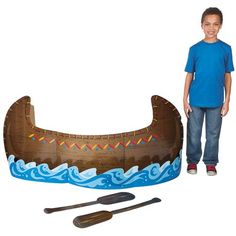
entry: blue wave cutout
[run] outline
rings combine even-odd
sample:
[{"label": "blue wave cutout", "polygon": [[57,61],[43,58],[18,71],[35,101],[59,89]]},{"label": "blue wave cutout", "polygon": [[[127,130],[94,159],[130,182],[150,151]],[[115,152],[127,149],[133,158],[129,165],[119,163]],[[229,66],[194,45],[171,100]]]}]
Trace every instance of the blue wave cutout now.
[{"label": "blue wave cutout", "polygon": [[175,178],[180,174],[181,168],[181,152],[171,164],[169,161],[165,163],[161,166],[157,163],[151,164],[143,169],[139,171],[138,166],[134,166],[126,172],[121,168],[112,169],[108,171],[98,175],[96,173],[96,168],[93,168],[80,172],[76,166],[69,167],[66,163],[59,166],[51,170],[46,163],[41,164],[37,165],[34,161],[26,164],[22,159],[15,161],[15,156],[11,154],[8,158],[8,161],[11,173],[15,177],[22,179],[34,181],[44,182],[59,183],[68,183],[83,187],[99,189],[118,189],[151,185],[158,184],[171,180]]}]

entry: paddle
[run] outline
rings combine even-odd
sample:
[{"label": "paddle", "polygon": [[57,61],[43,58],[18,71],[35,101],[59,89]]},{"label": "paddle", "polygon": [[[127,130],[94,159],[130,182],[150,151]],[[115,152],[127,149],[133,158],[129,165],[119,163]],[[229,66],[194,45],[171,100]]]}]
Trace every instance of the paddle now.
[{"label": "paddle", "polygon": [[141,207],[151,204],[156,203],[161,201],[162,200],[158,198],[154,198],[150,200],[145,202],[144,202],[131,206],[115,210],[111,211],[100,211],[84,215],[78,216],[75,219],[74,217],[73,223],[74,225],[80,228],[83,228],[91,226],[108,220],[111,219],[114,214],[116,214],[131,210]]},{"label": "paddle", "polygon": [[127,192],[120,192],[118,193],[117,193],[100,197],[95,201],[88,202],[79,204],[72,205],[60,207],[52,208],[46,208],[45,207],[44,212],[48,214],[50,213],[67,210],[91,205],[96,204],[98,203],[107,205],[117,203],[126,201],[134,199],[136,197],[132,194]]}]

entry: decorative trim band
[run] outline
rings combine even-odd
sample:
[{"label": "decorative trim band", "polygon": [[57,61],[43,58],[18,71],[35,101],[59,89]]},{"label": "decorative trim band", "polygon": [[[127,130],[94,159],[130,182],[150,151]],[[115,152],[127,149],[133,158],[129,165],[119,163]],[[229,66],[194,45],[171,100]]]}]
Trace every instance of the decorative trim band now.
[{"label": "decorative trim band", "polygon": [[91,145],[89,144],[83,143],[85,144],[79,144],[75,142],[67,142],[63,140],[50,139],[44,136],[39,136],[33,133],[28,136],[32,141],[42,142],[40,143],[49,144],[55,143],[59,146],[64,146],[69,149],[76,148],[80,150],[89,151],[90,151],[111,150],[125,148],[133,147],[133,146],[145,144],[152,142],[157,142],[159,137],[155,134],[153,134],[148,137],[141,138],[137,140],[131,140],[131,139],[126,142],[118,142],[115,144],[108,143],[104,145],[99,144],[99,143]]}]

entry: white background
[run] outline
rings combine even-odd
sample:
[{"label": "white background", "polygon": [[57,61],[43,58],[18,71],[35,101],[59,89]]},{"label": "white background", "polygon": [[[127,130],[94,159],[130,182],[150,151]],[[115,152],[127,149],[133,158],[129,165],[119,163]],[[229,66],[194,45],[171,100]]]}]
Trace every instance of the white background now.
[{"label": "white background", "polygon": [[[30,95],[35,108],[36,122],[37,126],[47,129],[80,134],[100,134],[121,132],[143,128],[151,122],[152,114],[150,99],[153,94],[161,95],[173,103],[180,111],[185,129],[186,121],[182,108],[182,97],[185,74],[184,69],[189,47],[203,38],[200,22],[201,13],[208,7],[217,6],[224,12],[224,25],[218,37],[232,46],[235,59],[236,41],[235,25],[236,17],[233,1],[194,1],[186,0],[172,1],[126,0],[66,1],[54,0],[22,1],[0,0],[0,125],[3,125],[6,112],[12,103],[23,95]],[[0,145],[0,235],[95,235],[199,235],[236,235],[234,215],[236,211],[235,174],[235,140],[234,136],[236,128],[235,90],[233,85],[230,112],[223,122],[220,151],[220,162],[218,166],[218,177],[208,177],[205,172],[205,166],[200,163],[198,175],[192,177],[186,173],[185,139],[184,142],[182,174],[176,179],[167,183],[150,187],[126,189],[136,195],[136,199],[131,202],[108,206],[99,205],[48,215],[43,213],[43,208],[89,201],[116,191],[91,190],[66,184],[52,184],[29,182],[10,177],[2,139]],[[117,215],[110,221],[85,229],[76,228],[71,222],[75,216],[98,210],[111,210],[148,200],[156,196],[160,197],[163,202],[140,209]]]}]

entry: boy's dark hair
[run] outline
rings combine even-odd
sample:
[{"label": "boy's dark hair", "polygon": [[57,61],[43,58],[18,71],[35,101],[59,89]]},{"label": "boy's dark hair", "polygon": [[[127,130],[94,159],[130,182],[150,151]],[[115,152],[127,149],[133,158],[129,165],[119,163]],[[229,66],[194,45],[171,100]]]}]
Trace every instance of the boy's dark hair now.
[{"label": "boy's dark hair", "polygon": [[201,23],[203,23],[204,19],[207,15],[218,15],[220,19],[220,22],[222,25],[223,21],[223,15],[221,11],[217,8],[215,7],[211,7],[209,8],[208,8],[203,12],[201,20]]}]

